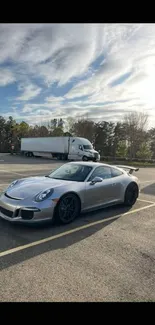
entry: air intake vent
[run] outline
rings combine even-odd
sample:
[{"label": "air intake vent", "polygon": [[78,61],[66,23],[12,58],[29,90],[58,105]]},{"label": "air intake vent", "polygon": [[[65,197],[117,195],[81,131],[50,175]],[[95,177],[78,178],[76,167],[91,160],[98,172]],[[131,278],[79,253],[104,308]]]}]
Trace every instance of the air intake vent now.
[{"label": "air intake vent", "polygon": [[5,215],[11,218],[13,217],[13,212],[9,210],[2,207],[0,207],[0,212]]}]

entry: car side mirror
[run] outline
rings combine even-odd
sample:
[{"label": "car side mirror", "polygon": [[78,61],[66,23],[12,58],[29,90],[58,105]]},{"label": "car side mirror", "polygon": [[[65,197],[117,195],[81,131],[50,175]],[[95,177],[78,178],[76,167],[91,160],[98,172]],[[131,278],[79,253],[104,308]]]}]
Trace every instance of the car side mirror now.
[{"label": "car side mirror", "polygon": [[104,180],[100,177],[94,177],[90,183],[90,185],[94,185],[94,184],[102,182]]}]

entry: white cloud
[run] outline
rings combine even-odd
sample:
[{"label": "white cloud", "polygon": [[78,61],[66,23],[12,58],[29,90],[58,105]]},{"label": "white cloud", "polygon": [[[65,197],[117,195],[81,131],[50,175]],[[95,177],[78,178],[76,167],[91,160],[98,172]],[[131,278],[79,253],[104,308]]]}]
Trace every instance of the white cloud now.
[{"label": "white cloud", "polygon": [[50,97],[46,97],[46,102],[49,103],[55,104],[63,102],[64,98],[63,97],[59,97],[49,96]]},{"label": "white cloud", "polygon": [[[0,65],[5,64],[7,67],[7,62],[11,62],[10,68],[5,70],[0,66],[0,86],[4,86],[15,81],[18,83],[19,90],[23,93],[15,98],[20,101],[28,101],[38,96],[44,89],[49,87],[47,96],[44,101],[33,104],[29,103],[23,106],[22,111],[25,115],[37,114],[38,118],[43,115],[43,111],[52,116],[74,116],[88,112],[90,117],[95,118],[95,115],[103,118],[120,119],[120,114],[127,111],[134,110],[148,110],[153,117],[155,114],[155,94],[154,90],[155,78],[155,25],[151,24],[9,24],[0,24]],[[73,88],[63,97],[61,93],[61,86],[65,86],[70,81],[74,82]],[[38,87],[35,83],[38,77],[42,83],[42,88]],[[53,94],[53,90],[57,87],[57,93],[61,95],[56,98]],[[116,82],[122,79],[125,78],[123,82],[119,84]],[[101,55],[100,62],[97,61]],[[124,77],[128,74],[128,79]],[[87,96],[83,100],[82,96]]]},{"label": "white cloud", "polygon": [[15,99],[18,101],[27,101],[32,99],[38,96],[41,92],[41,88],[36,86],[37,85],[30,84],[28,85],[20,85],[19,88],[20,91],[24,91],[23,92],[20,96]]},{"label": "white cloud", "polygon": [[14,82],[15,82],[16,79],[15,78],[14,74],[8,69],[4,68],[0,68],[0,86],[5,86]]}]

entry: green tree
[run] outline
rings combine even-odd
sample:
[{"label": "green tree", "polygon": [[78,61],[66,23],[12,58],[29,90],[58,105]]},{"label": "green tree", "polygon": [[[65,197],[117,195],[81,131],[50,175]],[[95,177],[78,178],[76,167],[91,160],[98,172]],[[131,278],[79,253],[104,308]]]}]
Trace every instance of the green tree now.
[{"label": "green tree", "polygon": [[6,128],[5,130],[6,121],[1,115],[0,117],[0,152],[4,152],[7,150],[5,149],[6,143]]},{"label": "green tree", "polygon": [[6,151],[10,151],[11,147],[11,143],[12,144],[16,143],[16,135],[14,131],[15,125],[16,127],[16,121],[11,117],[13,116],[9,116],[9,118],[5,124],[5,139],[6,143],[5,145]]},{"label": "green tree", "polygon": [[110,122],[103,121],[101,122],[95,123],[94,130],[94,143],[96,150],[100,150],[100,154],[104,156],[110,156],[112,151],[113,141],[114,123]]},{"label": "green tree", "polygon": [[65,126],[66,132],[64,133],[67,133],[72,134],[73,130],[73,127],[75,122],[73,117],[67,117],[67,119],[65,121]]},{"label": "green tree", "polygon": [[136,157],[136,153],[141,144],[144,142],[145,137],[147,133],[148,117],[149,117],[148,114],[147,114],[140,112],[132,112],[124,116],[124,123],[126,126],[126,131],[128,143],[129,151],[129,155],[131,159]]},{"label": "green tree", "polygon": [[91,142],[93,143],[94,141],[94,122],[90,120],[83,119],[79,119],[78,121],[73,124],[70,130],[70,133],[74,135],[74,136],[86,138]]},{"label": "green tree", "polygon": [[113,141],[112,156],[115,157],[117,153],[116,152],[118,149],[118,147],[121,142],[122,141],[126,141],[127,137],[126,130],[126,124],[122,122],[121,124],[121,122],[117,122],[115,125],[113,135]]},{"label": "green tree", "polygon": [[57,127],[51,132],[51,136],[55,136],[55,137],[59,136],[63,136],[64,135],[63,128],[58,126],[59,127]]},{"label": "green tree", "polygon": [[125,141],[120,141],[117,146],[116,155],[118,157],[126,158],[128,153],[128,149]]},{"label": "green tree", "polygon": [[151,128],[148,132],[148,142],[150,145],[150,150],[151,148],[153,158],[155,158],[155,128]]},{"label": "green tree", "polygon": [[150,151],[150,147],[148,143],[142,143],[139,148],[139,151],[138,149],[136,156],[138,157],[136,158],[143,159],[150,159],[152,158],[152,154],[153,154],[151,150]]}]

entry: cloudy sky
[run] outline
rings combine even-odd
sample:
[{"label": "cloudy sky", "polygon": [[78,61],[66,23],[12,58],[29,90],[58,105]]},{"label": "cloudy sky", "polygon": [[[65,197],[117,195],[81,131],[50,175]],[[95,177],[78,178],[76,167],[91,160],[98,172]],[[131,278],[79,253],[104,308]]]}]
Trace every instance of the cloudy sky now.
[{"label": "cloudy sky", "polygon": [[151,117],[150,121],[151,126],[155,126],[155,24],[0,24],[0,114],[7,118],[10,114],[19,121],[24,120],[30,123],[42,123],[52,118],[84,116],[94,119],[100,119],[117,121],[122,119],[124,114],[131,111],[146,111]]}]

